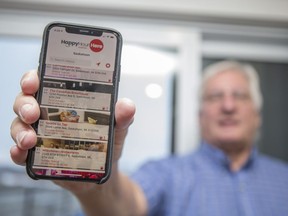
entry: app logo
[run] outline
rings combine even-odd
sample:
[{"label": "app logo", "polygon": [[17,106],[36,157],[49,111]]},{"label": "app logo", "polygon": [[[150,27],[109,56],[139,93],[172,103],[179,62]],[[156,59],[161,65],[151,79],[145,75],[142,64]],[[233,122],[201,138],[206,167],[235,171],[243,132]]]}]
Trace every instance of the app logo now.
[{"label": "app logo", "polygon": [[63,44],[67,47],[73,46],[72,47],[74,46],[77,47],[79,44],[79,42],[72,41],[68,41],[63,39],[61,40],[61,44]]},{"label": "app logo", "polygon": [[91,41],[90,44],[90,49],[94,52],[98,52],[103,51],[101,50],[105,47],[104,46],[102,41],[98,39],[95,39]]}]

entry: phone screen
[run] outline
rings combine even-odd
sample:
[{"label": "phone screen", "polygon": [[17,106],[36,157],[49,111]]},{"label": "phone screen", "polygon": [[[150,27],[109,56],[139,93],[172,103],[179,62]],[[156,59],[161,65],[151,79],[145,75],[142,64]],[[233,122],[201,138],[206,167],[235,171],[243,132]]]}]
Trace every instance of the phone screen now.
[{"label": "phone screen", "polygon": [[40,67],[40,73],[41,85],[37,97],[40,106],[41,116],[38,122],[34,125],[37,135],[37,143],[35,147],[30,153],[30,170],[35,178],[51,178],[101,181],[106,178],[110,171],[112,152],[114,117],[114,107],[117,97],[121,44],[121,37],[119,33],[111,30],[56,24],[46,28],[46,34],[45,43],[42,48]]}]

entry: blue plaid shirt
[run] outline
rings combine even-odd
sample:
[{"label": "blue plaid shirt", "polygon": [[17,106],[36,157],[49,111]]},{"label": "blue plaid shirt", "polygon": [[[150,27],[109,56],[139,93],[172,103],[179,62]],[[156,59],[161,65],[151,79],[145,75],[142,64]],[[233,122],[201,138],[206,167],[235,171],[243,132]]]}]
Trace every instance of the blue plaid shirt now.
[{"label": "blue plaid shirt", "polygon": [[142,187],[147,199],[149,210],[149,215],[170,216],[258,216],[284,216],[288,215],[288,168],[287,164],[275,159],[262,155],[255,150],[251,154],[249,159],[242,169],[236,172],[229,171],[229,161],[223,152],[217,148],[207,144],[203,144],[196,152],[186,156],[180,157],[172,157],[158,161],[150,162],[145,165],[131,177]]}]

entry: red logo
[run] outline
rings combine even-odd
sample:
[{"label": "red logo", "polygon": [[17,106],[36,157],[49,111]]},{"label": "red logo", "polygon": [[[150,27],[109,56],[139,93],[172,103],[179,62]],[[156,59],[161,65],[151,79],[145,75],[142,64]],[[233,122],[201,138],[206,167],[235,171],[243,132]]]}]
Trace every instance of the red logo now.
[{"label": "red logo", "polygon": [[91,41],[90,44],[90,49],[94,52],[98,52],[103,51],[101,50],[105,47],[104,46],[102,41],[98,39],[95,39]]}]

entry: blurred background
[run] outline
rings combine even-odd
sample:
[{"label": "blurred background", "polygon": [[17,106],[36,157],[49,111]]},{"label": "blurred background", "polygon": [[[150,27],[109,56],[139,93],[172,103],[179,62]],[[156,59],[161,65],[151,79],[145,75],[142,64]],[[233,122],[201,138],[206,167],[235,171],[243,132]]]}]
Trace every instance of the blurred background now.
[{"label": "blurred background", "polygon": [[209,64],[222,59],[232,59],[251,63],[258,70],[262,85],[262,91],[264,95],[263,123],[260,140],[257,144],[260,151],[288,162],[288,101],[286,95],[288,91],[288,0],[216,0],[212,1],[186,0],[132,0],[84,0],[80,1],[70,0],[52,0],[48,1],[34,0],[0,0],[0,67],[2,78],[0,89],[1,146],[0,151],[0,215],[50,215],[77,215],[79,208],[77,201],[67,192],[46,181],[36,182],[31,180],[26,176],[24,167],[15,166],[10,159],[9,149],[13,144],[10,134],[10,125],[15,115],[12,108],[15,96],[20,92],[19,81],[24,72],[37,67],[40,52],[42,32],[46,24],[52,21],[63,21],[115,28],[122,33],[124,40],[122,59],[122,72],[119,96],[131,98],[136,103],[137,111],[134,124],[130,129],[120,166],[128,175],[146,161],[159,158],[171,154],[184,154],[194,150],[199,142],[199,132],[197,115],[198,109],[197,91],[201,78],[201,69]]}]

